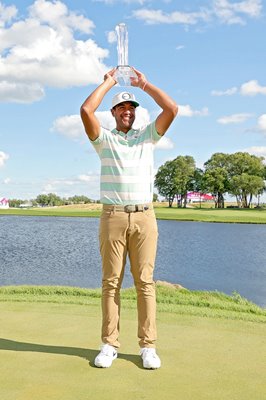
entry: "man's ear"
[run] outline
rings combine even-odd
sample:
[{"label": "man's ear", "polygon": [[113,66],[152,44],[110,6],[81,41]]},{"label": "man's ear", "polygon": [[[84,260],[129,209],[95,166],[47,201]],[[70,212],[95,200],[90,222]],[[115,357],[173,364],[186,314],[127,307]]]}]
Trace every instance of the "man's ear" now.
[{"label": "man's ear", "polygon": [[113,117],[114,117],[114,109],[112,109],[110,110]]}]

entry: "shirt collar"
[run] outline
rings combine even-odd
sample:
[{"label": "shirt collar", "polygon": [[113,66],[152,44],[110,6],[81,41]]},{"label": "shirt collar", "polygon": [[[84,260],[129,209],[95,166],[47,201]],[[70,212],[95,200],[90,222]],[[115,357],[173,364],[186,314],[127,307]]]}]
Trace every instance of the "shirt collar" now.
[{"label": "shirt collar", "polygon": [[130,129],[127,133],[125,133],[121,131],[118,131],[115,127],[112,131],[112,133],[114,133],[122,137],[129,136],[130,136],[135,133],[135,130],[134,129]]}]

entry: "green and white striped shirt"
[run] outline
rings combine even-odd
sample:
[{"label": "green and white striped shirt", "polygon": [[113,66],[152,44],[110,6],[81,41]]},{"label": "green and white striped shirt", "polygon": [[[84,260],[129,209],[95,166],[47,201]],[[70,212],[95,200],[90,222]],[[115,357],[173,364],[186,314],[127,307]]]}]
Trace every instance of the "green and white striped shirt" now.
[{"label": "green and white striped shirt", "polygon": [[153,196],[153,156],[154,146],[161,137],[156,131],[155,121],[138,130],[132,129],[126,134],[113,129],[112,131],[102,128],[99,137],[95,140],[91,142],[99,156],[101,161],[101,181],[100,185],[101,197],[100,202],[105,204],[125,205],[151,203]]}]

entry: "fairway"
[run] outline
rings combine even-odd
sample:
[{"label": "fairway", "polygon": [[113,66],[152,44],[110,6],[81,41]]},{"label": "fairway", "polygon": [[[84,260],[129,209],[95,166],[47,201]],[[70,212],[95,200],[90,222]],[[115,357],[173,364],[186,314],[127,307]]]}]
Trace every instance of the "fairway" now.
[{"label": "fairway", "polygon": [[263,400],[266,394],[265,369],[266,347],[266,327],[264,323],[204,317],[163,312],[158,312],[158,352],[162,360],[162,368],[155,371],[143,370],[139,355],[136,334],[136,310],[122,308],[121,337],[122,346],[118,358],[110,369],[98,369],[93,366],[93,361],[98,351],[101,319],[100,300],[93,304],[87,305],[19,302],[0,302],[0,324],[1,328],[0,351],[0,400],[64,400],[107,399],[114,398],[118,400],[149,399],[157,400],[162,399],[206,400],[210,399]]}]

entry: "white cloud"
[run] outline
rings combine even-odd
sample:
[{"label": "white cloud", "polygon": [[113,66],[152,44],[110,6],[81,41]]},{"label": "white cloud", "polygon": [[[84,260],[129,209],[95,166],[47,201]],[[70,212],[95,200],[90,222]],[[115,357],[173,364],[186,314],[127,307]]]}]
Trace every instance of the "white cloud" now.
[{"label": "white cloud", "polygon": [[60,30],[65,30],[68,28],[82,32],[82,33],[91,34],[94,27],[94,23],[90,20],[81,15],[77,15],[76,13],[68,11],[68,9],[66,5],[60,1],[53,2],[45,0],[36,0],[33,5],[29,7],[29,13],[30,17],[42,23],[47,24],[52,27],[56,28]]},{"label": "white cloud", "polygon": [[134,129],[138,129],[150,123],[150,115],[147,109],[146,109],[141,106],[138,106],[136,110],[136,118],[134,123],[133,126]]},{"label": "white cloud", "polygon": [[162,10],[148,9],[141,9],[133,11],[133,16],[138,19],[143,20],[148,24],[157,24],[161,23],[170,24],[175,24],[194,25],[199,23],[202,21],[215,21],[218,19],[219,22],[225,24],[245,24],[246,22],[245,18],[256,18],[261,16],[262,10],[262,0],[246,0],[238,2],[232,2],[225,0],[214,0],[209,8],[200,7],[199,10],[192,12],[183,12],[178,10],[168,14],[163,12]]},{"label": "white cloud", "polygon": [[10,6],[7,6],[3,5],[0,1],[0,27],[4,26],[5,24],[10,22],[17,14],[17,9],[14,5]]},{"label": "white cloud", "polygon": [[90,173],[83,174],[70,178],[52,179],[43,184],[43,188],[41,191],[43,194],[54,193],[62,197],[68,197],[73,196],[78,194],[82,195],[82,194],[95,199],[99,198],[99,187],[100,183],[99,173],[89,172]]},{"label": "white cloud", "polygon": [[218,18],[222,23],[229,24],[245,24],[244,16],[246,16],[251,18],[255,18],[261,16],[262,6],[262,0],[248,0],[237,2],[232,2],[225,0],[214,0],[214,12]]},{"label": "white cloud", "polygon": [[[81,32],[84,36],[92,33],[94,26],[93,22],[87,18],[69,10],[65,4],[60,1],[36,0],[29,8],[28,16],[17,18],[14,22],[7,24],[15,14],[15,9],[9,10],[5,17],[1,16],[0,31],[0,79],[7,87],[1,101],[11,101],[26,102],[39,100],[43,96],[44,86],[61,87],[66,87],[93,84],[99,84],[108,68],[104,65],[103,61],[108,55],[108,50],[101,48],[90,38],[83,40],[75,38],[76,32]],[[14,87],[18,88],[18,95],[16,99]],[[23,92],[25,95],[23,101]]]},{"label": "white cloud", "polygon": [[220,117],[217,121],[218,123],[223,124],[232,124],[232,123],[236,124],[244,122],[248,119],[252,117],[252,114],[246,113],[237,113],[239,114],[234,114],[227,116]]},{"label": "white cloud", "polygon": [[266,161],[266,146],[252,146],[252,147],[242,150],[243,152],[247,152],[251,154],[255,155],[259,157],[264,157]]},{"label": "white cloud", "polygon": [[167,150],[174,148],[174,144],[172,140],[169,138],[165,136],[163,136],[156,145],[154,149]]},{"label": "white cloud", "polygon": [[53,125],[51,129],[53,132],[57,132],[71,139],[77,139],[84,135],[84,131],[80,116],[78,115],[68,115],[57,118],[53,123]]},{"label": "white cloud", "polygon": [[141,5],[146,4],[144,3],[148,3],[152,0],[92,0],[96,2],[101,2],[106,4],[107,5],[113,5],[121,3],[122,4],[133,4],[137,3]]},{"label": "white cloud", "polygon": [[246,113],[239,113],[237,114],[233,114],[229,116],[224,116],[218,119],[217,122],[221,124],[230,124],[234,123],[236,124],[244,122],[248,119],[252,117],[252,114]]},{"label": "white cloud", "polygon": [[11,179],[9,178],[5,178],[3,181],[4,184],[9,184],[11,181]]},{"label": "white cloud", "polygon": [[92,173],[88,174],[82,174],[77,177],[77,178],[79,182],[83,182],[88,183],[98,181],[98,176],[95,176],[95,174],[91,174]]},{"label": "white cloud", "polygon": [[266,93],[266,86],[260,86],[257,80],[252,80],[242,84],[242,85],[240,89],[240,93],[245,96],[254,96],[258,94],[262,94],[265,95]]},{"label": "white cloud", "polygon": [[3,167],[5,163],[9,158],[9,155],[2,151],[0,151],[0,167]]},{"label": "white cloud", "polygon": [[0,84],[0,102],[5,102],[30,103],[41,100],[44,96],[44,90],[42,86],[37,83],[26,84],[22,83],[2,81]]},{"label": "white cloud", "polygon": [[261,86],[258,82],[257,80],[251,80],[247,82],[246,82],[241,85],[239,89],[235,86],[231,88],[221,91],[213,90],[210,95],[217,96],[230,96],[239,93],[244,96],[255,96],[259,94],[265,95],[266,93],[266,86]]},{"label": "white cloud", "polygon": [[236,93],[237,93],[238,90],[237,87],[233,87],[231,88],[230,88],[224,91],[220,91],[214,90],[211,92],[211,95],[216,96],[230,96]]},{"label": "white cloud", "polygon": [[165,13],[161,10],[145,9],[134,10],[132,15],[138,19],[143,20],[148,24],[157,24],[161,23],[170,24],[176,24],[193,25],[197,24],[201,20],[207,20],[209,17],[209,13],[207,10],[196,12],[187,13],[185,12],[176,11],[169,14]]},{"label": "white cloud", "polygon": [[206,116],[209,114],[208,109],[209,108],[205,107],[201,110],[193,110],[190,105],[179,105],[178,108],[178,116],[185,117],[202,116]]},{"label": "white cloud", "polygon": [[111,31],[107,32],[107,37],[108,43],[112,44],[117,42],[117,35],[115,31]]},{"label": "white cloud", "polygon": [[185,46],[183,45],[178,45],[177,47],[176,45],[176,50],[181,50],[185,48]]},{"label": "white cloud", "polygon": [[258,129],[261,131],[266,134],[266,114],[262,114],[258,119]]},{"label": "white cloud", "polygon": [[99,112],[96,112],[95,114],[99,121],[101,126],[107,129],[111,130],[115,128],[115,120],[110,111],[103,111]]}]

